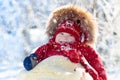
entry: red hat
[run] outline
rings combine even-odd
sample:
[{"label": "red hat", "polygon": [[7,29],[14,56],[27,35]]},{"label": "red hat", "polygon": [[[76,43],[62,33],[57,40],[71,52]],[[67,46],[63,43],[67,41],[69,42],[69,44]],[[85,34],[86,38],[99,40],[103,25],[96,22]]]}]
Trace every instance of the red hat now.
[{"label": "red hat", "polygon": [[54,35],[54,39],[57,35],[58,34],[61,32],[65,32],[70,34],[74,36],[76,40],[76,41],[80,41],[81,36],[80,38],[81,34],[80,36],[81,33],[80,26],[76,25],[78,24],[71,20],[65,20],[61,21],[58,25],[58,27]]}]

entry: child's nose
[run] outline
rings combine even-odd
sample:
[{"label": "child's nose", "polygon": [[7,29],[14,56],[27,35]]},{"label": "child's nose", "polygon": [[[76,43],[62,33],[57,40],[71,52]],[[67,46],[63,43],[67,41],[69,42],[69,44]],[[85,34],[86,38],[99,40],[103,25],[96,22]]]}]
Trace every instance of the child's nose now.
[{"label": "child's nose", "polygon": [[65,41],[68,42],[69,42],[69,38],[67,37],[65,37]]},{"label": "child's nose", "polygon": [[66,40],[70,37],[66,35],[65,38]]},{"label": "child's nose", "polygon": [[65,41],[69,38],[66,37],[61,38]]}]

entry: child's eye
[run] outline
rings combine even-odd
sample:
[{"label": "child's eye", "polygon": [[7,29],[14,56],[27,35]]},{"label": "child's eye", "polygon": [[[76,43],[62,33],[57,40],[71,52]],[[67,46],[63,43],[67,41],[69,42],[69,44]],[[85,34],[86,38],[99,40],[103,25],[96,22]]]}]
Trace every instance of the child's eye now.
[{"label": "child's eye", "polygon": [[61,35],[64,35],[64,33],[61,33]]},{"label": "child's eye", "polygon": [[69,34],[69,36],[74,36],[70,34]]}]

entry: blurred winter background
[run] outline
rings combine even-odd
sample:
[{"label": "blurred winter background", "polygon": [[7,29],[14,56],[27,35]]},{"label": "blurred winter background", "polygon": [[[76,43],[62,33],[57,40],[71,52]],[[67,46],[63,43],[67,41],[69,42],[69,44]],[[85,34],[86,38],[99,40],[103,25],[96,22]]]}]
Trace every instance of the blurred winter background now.
[{"label": "blurred winter background", "polygon": [[47,42],[47,40],[45,32],[45,25],[49,15],[53,10],[60,6],[68,4],[74,4],[84,8],[95,16],[98,23],[99,27],[98,41],[96,47],[104,62],[105,66],[107,70],[109,80],[119,80],[120,76],[120,48],[120,33],[120,0],[0,0],[0,80],[16,80],[17,75],[21,72],[20,71],[24,70],[22,63],[23,60],[25,56],[31,53],[32,49]]}]

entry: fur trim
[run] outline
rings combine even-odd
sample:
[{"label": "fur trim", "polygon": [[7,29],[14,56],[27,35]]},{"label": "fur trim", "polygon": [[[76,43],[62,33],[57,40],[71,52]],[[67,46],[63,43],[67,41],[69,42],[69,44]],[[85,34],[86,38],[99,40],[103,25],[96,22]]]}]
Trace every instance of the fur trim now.
[{"label": "fur trim", "polygon": [[77,6],[71,5],[66,5],[68,6],[63,6],[59,8],[52,12],[49,18],[48,22],[46,26],[47,30],[46,28],[47,31],[46,32],[49,37],[51,37],[55,32],[58,26],[58,22],[59,23],[63,20],[70,19],[74,21],[76,21],[80,20],[81,27],[83,31],[83,32],[87,32],[88,34],[88,39],[87,43],[90,44],[94,44],[96,39],[96,32],[95,34],[96,29],[96,25],[94,20],[90,13],[89,13],[83,9],[82,9]]}]

